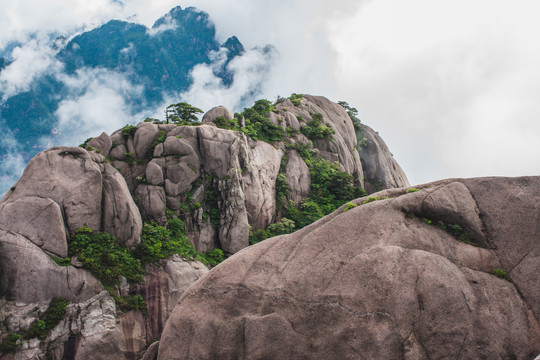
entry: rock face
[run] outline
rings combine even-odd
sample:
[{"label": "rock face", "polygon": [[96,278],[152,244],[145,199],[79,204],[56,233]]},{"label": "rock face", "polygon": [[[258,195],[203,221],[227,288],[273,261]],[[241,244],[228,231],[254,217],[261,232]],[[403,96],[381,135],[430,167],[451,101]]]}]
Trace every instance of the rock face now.
[{"label": "rock face", "polygon": [[[143,219],[164,224],[166,208],[177,213],[185,222],[191,240],[198,250],[204,252],[220,246],[228,255],[235,253],[248,245],[249,229],[265,229],[268,225],[281,219],[281,213],[276,201],[276,181],[279,173],[283,172],[290,189],[290,200],[297,204],[308,197],[311,189],[310,169],[293,146],[312,146],[314,152],[329,161],[338,163],[340,168],[353,176],[355,185],[364,187],[364,178],[385,188],[408,186],[408,181],[380,137],[373,135],[375,143],[366,149],[366,165],[370,171],[364,171],[358,150],[358,144],[352,120],[343,107],[323,97],[306,95],[295,105],[289,100],[280,101],[267,116],[272,124],[279,126],[290,133],[284,141],[277,141],[272,144],[251,139],[241,132],[218,128],[213,122],[220,116],[228,121],[234,118],[234,113],[222,106],[213,108],[204,115],[202,125],[197,127],[142,123],[127,135],[121,129],[111,135],[112,144],[109,156],[113,164],[123,175],[136,201]],[[332,138],[308,139],[300,130],[312,121],[316,114],[320,114],[324,125],[333,128]],[[212,211],[219,212],[219,217],[208,218]],[[283,167],[281,163],[286,154],[288,158]],[[371,136],[370,129],[366,127],[366,136]]]},{"label": "rock face", "polygon": [[[142,219],[123,176],[98,153],[80,148],[57,147],[41,153],[30,162],[20,180],[3,198],[0,207],[0,337],[12,332],[19,333],[27,329],[38,317],[38,310],[44,311],[52,297],[62,297],[70,302],[64,320],[50,333],[45,341],[36,339],[26,342],[14,358],[35,359],[51,358],[56,359],[134,359],[140,357],[148,345],[159,336],[166,320],[183,291],[209,270],[201,263],[190,262],[176,257],[163,260],[157,265],[149,269],[144,285],[124,286],[122,295],[143,294],[152,317],[145,317],[141,311],[118,312],[114,301],[105,291],[99,280],[86,270],[73,266],[59,266],[50,256],[60,258],[68,256],[69,235],[83,226],[112,234],[128,248],[141,241]],[[93,143],[96,148],[105,142],[100,152],[106,152],[108,134],[103,134]],[[163,188],[157,187],[164,196]]]},{"label": "rock face", "polygon": [[384,189],[411,186],[410,185],[405,174],[399,165],[395,160],[384,142],[378,134],[372,129],[366,125],[362,125],[363,146],[360,154],[363,168],[365,173],[365,185],[367,193],[372,193]]},{"label": "rock face", "polygon": [[539,255],[540,177],[484,178],[461,180],[447,180],[421,186],[421,190],[407,193],[405,189],[385,190],[364,204],[368,197],[356,200],[357,207],[347,210],[345,206],[315,223],[293,234],[276,237],[245,249],[214,269],[182,295],[162,334],[157,359],[217,358],[222,359],[359,359],[437,359],[448,358],[471,359],[531,359],[540,353],[540,290],[537,279],[540,268]]},{"label": "rock face", "polygon": [[[87,142],[86,147],[55,147],[40,153],[30,161],[21,178],[0,202],[0,337],[3,341],[9,333],[25,332],[55,296],[70,301],[64,320],[43,339],[26,340],[16,355],[0,355],[0,359],[136,359],[142,357],[146,348],[158,339],[175,305],[186,289],[209,271],[203,264],[182,259],[177,256],[167,258],[148,268],[143,284],[128,285],[126,278],[110,292],[118,296],[142,295],[147,304],[146,315],[141,311],[121,312],[101,283],[73,257],[70,266],[59,266],[56,258],[67,258],[70,236],[83,226],[112,234],[124,246],[132,248],[139,243],[144,221],[154,221],[164,226],[171,211],[183,219],[193,245],[202,253],[219,247],[229,256],[248,246],[250,230],[264,229],[281,219],[283,210],[275,197],[278,178],[290,185],[289,200],[298,205],[309,196],[311,189],[310,169],[301,155],[304,148],[329,161],[336,161],[340,169],[351,175],[356,186],[364,186],[364,174],[351,119],[342,107],[324,98],[306,95],[295,106],[288,99],[275,106],[266,119],[285,136],[284,140],[271,143],[247,137],[243,132],[218,128],[213,121],[235,121],[232,112],[221,106],[206,113],[201,126],[144,123],[126,127],[109,135],[105,133]],[[318,115],[322,124],[333,129],[333,138],[317,138],[312,141],[299,131]],[[393,178],[394,168],[377,169],[376,178]],[[471,221],[471,236],[479,236],[478,224]],[[159,348],[154,344],[145,356],[151,359]],[[387,161],[390,153],[379,156],[381,162]],[[401,186],[403,178],[388,185]],[[437,203],[440,196],[434,193],[433,202]]]}]

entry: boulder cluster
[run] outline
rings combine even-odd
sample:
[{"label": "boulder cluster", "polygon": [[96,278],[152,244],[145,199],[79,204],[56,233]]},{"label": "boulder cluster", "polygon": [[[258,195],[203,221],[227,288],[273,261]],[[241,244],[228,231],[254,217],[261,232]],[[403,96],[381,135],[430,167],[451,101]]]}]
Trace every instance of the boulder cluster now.
[{"label": "boulder cluster", "polygon": [[[282,209],[276,202],[276,182],[279,175],[284,176],[289,187],[288,200],[298,205],[309,195],[311,187],[310,170],[294,145],[309,143],[316,155],[339,164],[339,168],[352,176],[355,186],[364,187],[365,167],[377,168],[377,182],[389,187],[408,186],[407,179],[389,152],[369,154],[370,164],[362,163],[357,139],[351,118],[341,106],[321,97],[305,95],[296,105],[285,99],[267,115],[271,123],[294,134],[284,140],[271,143],[253,139],[241,132],[217,127],[216,119],[233,119],[234,115],[224,107],[217,107],[206,113],[200,126],[183,126],[145,122],[88,140],[82,147],[55,147],[40,153],[30,161],[19,181],[5,194],[0,203],[0,339],[4,345],[10,336],[26,331],[40,320],[52,298],[62,298],[69,302],[63,320],[45,337],[15,342],[18,351],[1,355],[3,359],[36,359],[45,358],[102,359],[139,358],[153,341],[159,338],[166,321],[184,290],[209,271],[203,264],[174,256],[147,267],[143,283],[134,285],[121,280],[115,291],[122,296],[140,294],[146,302],[146,311],[119,311],[111,295],[98,279],[72,257],[70,266],[62,266],[54,260],[67,258],[71,236],[82,227],[112,234],[119,243],[129,249],[139,244],[144,221],[165,225],[169,214],[182,217],[192,244],[202,253],[219,247],[229,256],[247,247],[250,231],[263,229],[282,218]],[[322,114],[322,123],[334,130],[332,138],[309,139],[299,131],[315,114]],[[386,147],[380,138],[374,137],[376,152]],[[362,125],[367,134],[370,129]]]},{"label": "boulder cluster", "polygon": [[[356,120],[346,108],[321,97],[305,95],[280,100],[267,109],[256,128],[248,119],[221,106],[208,111],[197,126],[145,122],[88,140],[80,147],[54,147],[33,157],[17,184],[0,200],[0,360],[69,359],[148,359],[533,359],[540,354],[540,191],[540,177],[449,179],[412,187],[378,134]],[[116,285],[103,283],[75,257],[68,258],[79,230],[111,234],[126,252],[144,243],[146,223],[165,226],[172,220],[182,220],[191,244],[202,254],[220,248],[229,258],[211,269],[200,262],[174,255],[147,263],[142,281],[135,284],[120,276]],[[352,199],[325,217],[293,233],[277,236],[250,246],[250,235],[285,221],[286,206],[301,208],[313,195],[316,175],[313,164],[324,160],[327,167],[355,189],[365,189],[368,195]],[[132,309],[121,308],[119,301],[138,301]]]}]

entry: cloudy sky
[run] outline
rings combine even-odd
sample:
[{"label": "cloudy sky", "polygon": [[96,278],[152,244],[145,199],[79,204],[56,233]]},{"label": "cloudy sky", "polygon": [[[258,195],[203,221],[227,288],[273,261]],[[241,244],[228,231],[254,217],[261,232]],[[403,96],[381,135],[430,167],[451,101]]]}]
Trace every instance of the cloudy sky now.
[{"label": "cloudy sky", "polygon": [[[540,44],[540,23],[536,18],[540,12],[540,3],[532,1],[466,0],[336,0],[332,1],[302,0],[202,0],[184,1],[160,0],[47,0],[2,0],[0,50],[12,41],[18,40],[24,43],[12,56],[19,60],[19,71],[0,74],[0,86],[13,92],[24,89],[38,73],[56,66],[47,51],[45,38],[51,33],[69,35],[98,25],[112,18],[129,19],[149,26],[174,6],[194,6],[209,13],[216,25],[220,41],[235,34],[247,49],[272,43],[279,51],[269,66],[255,50],[235,66],[248,71],[242,76],[238,73],[234,89],[228,92],[204,77],[209,73],[201,67],[195,75],[196,85],[186,96],[195,105],[203,108],[220,103],[233,108],[238,105],[235,97],[248,89],[259,73],[265,76],[261,97],[275,99],[277,95],[286,96],[293,92],[323,95],[335,101],[345,100],[358,109],[360,119],[380,133],[413,184],[451,177],[540,175]],[[65,103],[64,115],[74,116],[77,103]]]}]

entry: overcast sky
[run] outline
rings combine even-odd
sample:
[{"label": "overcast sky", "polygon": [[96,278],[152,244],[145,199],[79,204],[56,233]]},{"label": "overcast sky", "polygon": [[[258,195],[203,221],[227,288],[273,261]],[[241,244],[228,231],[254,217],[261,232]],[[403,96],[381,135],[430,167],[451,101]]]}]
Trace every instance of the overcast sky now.
[{"label": "overcast sky", "polygon": [[[234,92],[246,91],[259,71],[267,76],[261,97],[274,100],[277,95],[286,96],[293,92],[323,95],[335,101],[344,100],[358,109],[361,121],[379,132],[413,184],[451,177],[539,175],[540,170],[540,42],[537,38],[540,33],[540,1],[462,0],[443,1],[431,0],[336,0],[332,1],[300,0],[198,0],[181,2],[168,0],[92,0],[0,0],[1,12],[0,50],[10,41],[19,40],[28,45],[15,54],[22,58],[28,54],[30,61],[20,61],[20,68],[30,69],[33,64],[54,69],[55,64],[46,53],[40,52],[42,35],[53,33],[69,35],[84,28],[91,28],[112,18],[127,19],[149,25],[174,6],[194,6],[209,13],[216,25],[220,41],[235,34],[248,49],[272,43],[279,52],[271,64],[256,65],[264,60],[255,51],[235,66],[249,69],[249,74],[239,79]],[[227,96],[222,88],[210,89],[212,82],[204,79],[205,69],[198,69],[196,80],[204,83],[212,98],[203,99],[202,84],[185,95],[198,107],[217,105],[213,98],[230,107],[237,106],[232,96]],[[0,77],[1,86],[12,86],[15,92],[32,80],[33,72],[14,78]],[[32,42],[28,42],[29,35],[34,33]]]}]

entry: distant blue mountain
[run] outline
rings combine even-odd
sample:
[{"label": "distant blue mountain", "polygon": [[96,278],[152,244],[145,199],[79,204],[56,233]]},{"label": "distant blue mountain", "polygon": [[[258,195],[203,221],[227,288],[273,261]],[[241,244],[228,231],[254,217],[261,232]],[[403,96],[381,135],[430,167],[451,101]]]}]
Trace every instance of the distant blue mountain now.
[{"label": "distant blue mountain", "polygon": [[[163,101],[164,94],[181,92],[187,90],[191,84],[189,73],[198,64],[208,64],[212,62],[211,53],[222,48],[227,49],[227,58],[221,68],[217,69],[215,75],[221,78],[226,87],[231,84],[233,74],[229,73],[226,68],[227,63],[245,51],[243,46],[236,37],[231,37],[223,45],[217,41],[215,27],[206,13],[190,7],[185,9],[176,7],[163,17],[157,20],[151,29],[141,25],[123,21],[113,20],[93,30],[80,34],[69,41],[56,55],[57,60],[64,64],[66,75],[72,75],[85,68],[89,69],[103,68],[123,74],[132,84],[142,86],[143,91],[140,96],[125,99],[135,112],[158,104]],[[61,101],[68,95],[70,90],[56,74],[50,74],[42,77],[33,83],[30,90],[8,98],[0,105],[0,126],[9,131],[20,145],[18,151],[26,161],[40,150],[35,144],[39,138],[52,133],[57,123],[55,113]],[[8,65],[8,60],[0,58],[0,70]],[[0,162],[7,152],[0,143]],[[63,46],[64,42],[59,39],[53,46]]]}]

